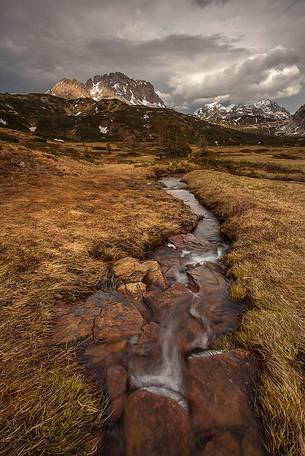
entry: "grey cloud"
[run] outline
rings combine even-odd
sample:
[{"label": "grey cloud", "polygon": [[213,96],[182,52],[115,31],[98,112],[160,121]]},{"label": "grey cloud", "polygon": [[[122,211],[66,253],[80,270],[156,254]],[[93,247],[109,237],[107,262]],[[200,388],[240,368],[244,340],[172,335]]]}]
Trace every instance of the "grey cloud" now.
[{"label": "grey cloud", "polygon": [[[303,80],[305,58],[303,48],[305,36],[304,24],[305,2],[299,0],[186,0],[171,2],[144,0],[58,0],[1,0],[0,33],[0,91],[45,91],[57,80],[63,77],[75,77],[83,81],[94,74],[112,71],[123,71],[133,77],[147,79],[154,83],[170,102],[192,111],[199,99],[210,99],[214,97],[231,98],[246,102],[261,94],[282,99],[287,106],[296,107],[304,101]],[[214,4],[219,8],[208,7]]]},{"label": "grey cloud", "polygon": [[203,8],[204,8],[211,4],[216,4],[218,6],[223,6],[224,4],[229,2],[231,0],[194,0],[195,3],[199,6]]},{"label": "grey cloud", "polygon": [[282,47],[277,47],[268,53],[258,54],[247,58],[234,65],[230,65],[219,71],[202,73],[194,81],[184,77],[173,78],[171,84],[174,89],[174,93],[194,103],[198,103],[215,98],[226,100],[233,102],[242,102],[246,98],[250,101],[254,101],[260,98],[281,98],[293,96],[300,92],[304,84],[304,77],[300,69],[297,65],[298,59],[293,50],[286,49]]}]

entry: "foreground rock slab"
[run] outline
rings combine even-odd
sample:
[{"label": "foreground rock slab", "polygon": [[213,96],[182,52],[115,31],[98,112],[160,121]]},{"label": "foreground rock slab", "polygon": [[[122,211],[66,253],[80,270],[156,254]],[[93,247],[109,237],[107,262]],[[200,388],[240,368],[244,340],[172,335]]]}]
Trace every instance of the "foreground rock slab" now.
[{"label": "foreground rock slab", "polygon": [[218,353],[211,356],[199,356],[191,357],[188,361],[188,366],[190,378],[188,399],[190,405],[193,425],[198,440],[209,440],[202,455],[207,456],[221,455],[244,456],[253,455],[260,456],[264,454],[261,444],[261,438],[255,417],[251,409],[251,399],[250,395],[252,370],[250,356],[247,351],[236,350],[230,352]]},{"label": "foreground rock slab", "polygon": [[96,317],[93,330],[93,334],[96,339],[107,341],[113,341],[121,339],[127,339],[139,333],[144,321],[140,313],[132,303],[128,302],[110,302],[106,303],[100,314]]},{"label": "foreground rock slab", "polygon": [[139,390],[129,396],[125,411],[125,432],[127,448],[127,456],[190,456],[191,452],[191,434],[188,414],[186,410],[179,405],[173,400],[166,397],[157,395],[144,390]]}]

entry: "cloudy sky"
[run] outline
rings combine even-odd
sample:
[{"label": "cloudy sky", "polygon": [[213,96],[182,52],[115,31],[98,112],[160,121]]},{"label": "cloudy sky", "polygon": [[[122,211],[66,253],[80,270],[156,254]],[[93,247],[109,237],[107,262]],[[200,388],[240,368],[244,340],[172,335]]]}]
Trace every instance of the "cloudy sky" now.
[{"label": "cloudy sky", "polygon": [[150,80],[162,94],[167,103],[187,112],[192,112],[203,103],[217,100],[227,102],[251,102],[266,97],[277,100],[293,112],[300,105],[305,103],[305,0],[39,0],[0,0],[0,91],[18,92],[45,91],[59,79],[66,77],[74,77],[84,82],[93,75],[117,71],[124,72],[133,78]]}]

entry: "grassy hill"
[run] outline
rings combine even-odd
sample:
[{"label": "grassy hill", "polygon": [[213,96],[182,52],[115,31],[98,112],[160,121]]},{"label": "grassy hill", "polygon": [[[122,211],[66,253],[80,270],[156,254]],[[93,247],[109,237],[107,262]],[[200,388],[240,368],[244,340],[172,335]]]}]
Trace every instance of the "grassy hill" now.
[{"label": "grassy hill", "polygon": [[163,109],[149,108],[142,106],[130,106],[118,100],[103,100],[96,102],[91,99],[66,100],[46,94],[34,94],[22,95],[0,94],[0,126],[22,131],[32,130],[35,134],[45,138],[52,138],[88,141],[98,141],[102,140],[113,141],[128,140],[157,142],[167,122],[183,129],[190,143],[196,143],[203,134],[208,140],[209,144],[230,145],[248,144],[291,145],[299,142],[294,138],[282,138],[254,133],[241,132],[236,130],[211,124],[195,117],[177,112],[171,109]]}]

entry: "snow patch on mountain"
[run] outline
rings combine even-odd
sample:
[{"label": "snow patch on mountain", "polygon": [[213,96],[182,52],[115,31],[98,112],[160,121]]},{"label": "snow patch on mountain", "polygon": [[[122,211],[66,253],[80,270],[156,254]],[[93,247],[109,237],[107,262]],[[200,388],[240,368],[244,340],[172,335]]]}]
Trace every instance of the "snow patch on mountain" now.
[{"label": "snow patch on mountain", "polygon": [[290,119],[291,115],[287,110],[271,100],[267,99],[265,100],[261,100],[253,104],[232,104],[227,107],[218,102],[210,103],[203,106],[195,112],[195,115],[206,120],[218,122],[225,122],[237,124],[239,123],[246,124],[255,124],[268,121],[269,122],[277,122]]},{"label": "snow patch on mountain", "polygon": [[146,81],[133,79],[120,72],[113,73],[102,75],[97,75],[87,80],[86,85],[87,89],[94,100],[98,101],[104,98],[112,99],[115,98],[131,105],[142,105],[147,107],[160,108],[164,108],[166,107],[163,101],[157,93],[151,83]]},{"label": "snow patch on mountain", "polygon": [[99,131],[103,134],[107,134],[108,132],[108,127],[106,126],[99,126]]}]

